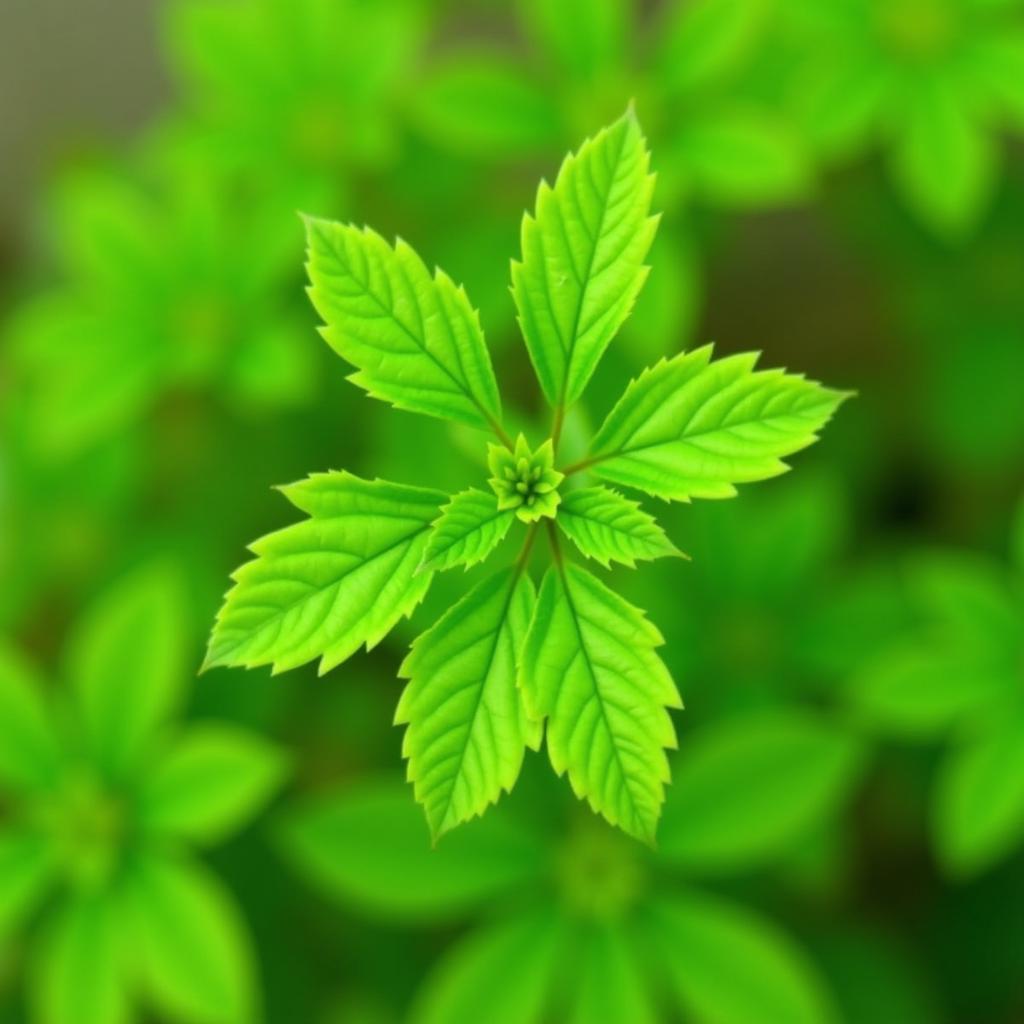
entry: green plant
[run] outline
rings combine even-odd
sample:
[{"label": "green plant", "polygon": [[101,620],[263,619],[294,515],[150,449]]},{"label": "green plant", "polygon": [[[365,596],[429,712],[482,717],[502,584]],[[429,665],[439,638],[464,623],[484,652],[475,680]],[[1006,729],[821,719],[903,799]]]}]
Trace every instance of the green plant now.
[{"label": "green plant", "polygon": [[153,569],[129,578],[103,596],[80,621],[67,650],[67,690],[47,694],[32,670],[9,650],[0,650],[0,789],[4,814],[0,832],[0,939],[6,946],[23,924],[42,910],[41,928],[30,931],[28,961],[34,1019],[46,1024],[88,1020],[89,1024],[120,1024],[140,1018],[139,1003],[157,1008],[170,1019],[196,1024],[242,1024],[253,1020],[257,999],[249,944],[238,911],[227,891],[190,853],[190,846],[217,843],[244,825],[278,787],[286,767],[282,754],[258,737],[227,724],[197,723],[176,732],[174,718],[184,692],[183,597],[167,573]]},{"label": "green plant", "polygon": [[[308,219],[310,292],[329,345],[356,368],[352,381],[395,406],[492,432],[509,454],[491,447],[492,494],[473,489],[454,495],[331,471],[283,488],[285,496],[310,518],[255,542],[256,558],[239,569],[212,633],[206,665],[272,665],[277,672],[320,658],[321,673],[341,663],[361,645],[372,647],[423,598],[435,571],[487,558],[519,518],[530,522],[516,562],[479,583],[414,643],[399,673],[410,680],[398,708],[410,776],[435,836],[482,812],[516,781],[526,747],[539,747],[544,723],[551,764],[595,810],[636,837],[653,839],[676,734],[666,708],[681,705],[674,683],[655,652],[663,638],[644,616],[587,569],[568,560],[559,535],[564,533],[585,557],[607,564],[678,554],[649,514],[604,484],[571,490],[583,473],[667,500],[730,497],[739,483],[772,477],[786,469],[781,458],[810,444],[845,396],[781,371],[754,371],[755,354],[712,361],[710,346],[661,361],[630,383],[603,423],[584,457],[554,470],[566,410],[577,402],[644,282],[644,260],[658,221],[648,213],[653,183],[640,125],[631,111],[565,160],[554,187],[541,183],[535,214],[522,222],[522,260],[512,265],[513,294],[530,359],[554,415],[550,438],[536,451],[505,433],[496,381],[477,316],[463,292],[440,270],[433,277],[406,242],[391,246],[373,231]],[[536,595],[527,566],[540,528],[549,539],[552,562]]]}]

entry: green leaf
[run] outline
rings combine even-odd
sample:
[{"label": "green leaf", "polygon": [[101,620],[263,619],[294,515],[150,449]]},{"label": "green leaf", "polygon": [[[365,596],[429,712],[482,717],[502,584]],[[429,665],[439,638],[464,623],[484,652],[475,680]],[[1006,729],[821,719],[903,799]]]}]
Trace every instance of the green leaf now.
[{"label": "green leaf", "polygon": [[736,720],[721,721],[690,737],[685,748],[674,761],[673,776],[658,837],[660,854],[671,862],[690,869],[717,872],[751,868],[791,848],[843,802],[858,779],[863,761],[862,745],[854,738],[804,712],[776,710],[749,713]]},{"label": "green leaf", "polygon": [[962,876],[973,875],[989,867],[1024,842],[1024,715],[1018,713],[991,725],[990,729],[969,740],[949,754],[940,772],[933,810],[933,833],[940,858],[950,872]]},{"label": "green leaf", "polygon": [[516,517],[513,509],[499,509],[496,495],[471,488],[454,496],[442,510],[441,515],[433,524],[424,555],[422,570],[443,571],[462,564],[467,568],[486,559],[507,533]]},{"label": "green leaf", "polygon": [[643,262],[653,239],[658,219],[649,215],[654,177],[648,173],[649,157],[644,136],[631,110],[618,121],[597,134],[563,162],[553,189],[543,182],[539,188],[535,216],[525,215],[521,230],[522,261],[512,264],[513,295],[526,344],[544,394],[553,406],[567,406],[580,397],[607,346],[631,310],[647,273]]},{"label": "green leaf", "polygon": [[643,954],[635,945],[629,932],[616,924],[612,925],[600,924],[589,930],[575,948],[574,957],[579,974],[568,1020],[573,1024],[593,1024],[598,1021],[628,1022],[632,1024],[656,1024],[658,1017],[648,994],[648,983],[641,966]]},{"label": "green leaf", "polygon": [[595,559],[607,568],[615,560],[634,569],[636,560],[650,560],[670,556],[685,557],[669,540],[654,518],[640,508],[639,504],[606,487],[599,486],[569,492],[563,497],[555,522],[586,557]]},{"label": "green leaf", "polygon": [[254,972],[249,942],[237,909],[219,882],[195,864],[160,858],[147,858],[138,862],[129,878],[126,904],[133,921],[142,978],[153,1002],[168,1015],[199,1024],[247,1024],[257,1018]]},{"label": "green leaf", "polygon": [[597,433],[589,458],[580,466],[613,483],[633,487],[665,500],[732,497],[736,484],[766,479],[787,471],[782,458],[810,445],[847,394],[830,390],[799,375],[788,375],[779,370],[754,371],[757,354],[735,355],[711,362],[712,347],[706,346],[652,366],[631,382]]},{"label": "green leaf", "polygon": [[473,933],[448,953],[427,980],[414,1006],[410,1019],[411,1024],[476,1024],[485,1020],[490,1024],[540,1024],[547,1019],[546,1005],[555,982],[559,948],[564,938],[561,922],[547,910],[522,916]]},{"label": "green leaf", "polygon": [[285,759],[277,749],[254,734],[226,725],[201,724],[193,726],[179,738],[156,763],[142,783],[139,801],[140,823],[149,832],[204,842],[216,842],[231,834],[258,812],[281,782],[286,768]]},{"label": "green leaf", "polygon": [[233,573],[234,584],[217,616],[204,668],[220,665],[273,665],[275,674],[320,657],[321,675],[342,662],[364,644],[370,649],[424,598],[432,573],[417,573],[432,523],[445,496],[441,492],[380,481],[365,481],[346,472],[331,471],[281,489],[287,498],[310,518],[264,537],[250,546],[257,557]]},{"label": "green leaf", "polygon": [[99,895],[76,895],[58,912],[58,916],[44,935],[34,957],[32,994],[35,1020],[40,1024],[127,1024],[131,1019],[129,958],[122,917],[113,898]]},{"label": "green leaf", "polygon": [[836,1019],[831,1002],[806,955],[770,923],[738,906],[704,894],[692,893],[660,901],[654,912],[654,931],[682,1012],[703,1024],[748,1024],[752,1021],[770,1021],[774,1024],[826,1024]]},{"label": "green leaf", "polygon": [[478,318],[465,293],[438,269],[432,278],[420,257],[400,238],[393,247],[373,231],[307,217],[309,295],[326,326],[320,329],[329,346],[359,371],[348,378],[374,396],[404,409],[487,429],[500,430],[501,406],[496,381]]},{"label": "green leaf", "polygon": [[122,776],[131,771],[179,701],[185,677],[184,638],[187,634],[184,595],[178,579],[168,567],[157,566],[137,571],[101,595],[79,620],[68,646],[67,671],[75,693],[83,727],[95,757],[112,774]]},{"label": "green leaf", "polygon": [[438,848],[432,849],[420,810],[409,800],[406,788],[398,783],[382,782],[350,785],[307,801],[284,816],[279,830],[280,842],[287,857],[311,884],[344,903],[360,906],[375,914],[408,922],[454,918],[540,877],[547,866],[547,849],[528,832],[495,813],[448,837]]},{"label": "green leaf", "polygon": [[57,866],[52,845],[42,836],[17,828],[0,829],[0,949],[7,938],[40,902],[54,880]]},{"label": "green leaf", "polygon": [[624,46],[630,35],[631,7],[625,0],[561,0],[557,4],[544,0],[519,0],[518,6],[523,21],[540,48],[553,61],[571,75],[584,80],[594,79],[615,71],[621,65]]},{"label": "green leaf", "polygon": [[516,567],[497,573],[475,586],[430,629],[415,641],[398,674],[410,680],[399,702],[395,722],[408,725],[402,749],[408,760],[408,778],[414,785],[416,799],[423,805],[435,840],[454,826],[479,815],[505,791],[511,791],[518,777],[527,745],[537,749],[540,743],[540,724],[528,720],[517,685],[517,664],[535,605],[533,583]]},{"label": "green leaf", "polygon": [[55,780],[60,759],[58,742],[43,699],[41,681],[27,663],[11,649],[0,643],[0,786],[20,791],[37,791],[51,786]]},{"label": "green leaf", "polygon": [[670,771],[663,748],[677,745],[673,725],[665,707],[682,707],[676,687],[654,649],[664,641],[659,633],[640,612],[580,566],[565,564],[550,567],[544,579],[522,657],[521,684],[530,716],[547,719],[547,744],[551,762],[558,774],[567,773],[576,796],[587,799],[593,809],[635,837],[652,842]]}]

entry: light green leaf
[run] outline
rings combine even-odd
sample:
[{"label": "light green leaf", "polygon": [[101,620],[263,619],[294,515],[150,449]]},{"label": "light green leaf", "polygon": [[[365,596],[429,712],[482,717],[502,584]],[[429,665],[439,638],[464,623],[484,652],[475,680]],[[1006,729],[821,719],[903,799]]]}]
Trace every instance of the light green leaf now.
[{"label": "light green leaf", "polygon": [[0,831],[0,948],[4,946],[4,941],[21,923],[42,899],[54,879],[56,866],[54,848],[44,837],[22,829],[8,827]]},{"label": "light green leaf", "polygon": [[152,1002],[169,1015],[196,1024],[247,1024],[257,1018],[255,984],[251,950],[238,910],[219,882],[196,864],[149,857],[139,862],[128,879],[126,906],[132,919],[142,977]]},{"label": "light green leaf", "polygon": [[285,759],[277,749],[256,735],[228,725],[201,724],[193,726],[178,739],[155,764],[141,784],[139,811],[141,825],[149,832],[205,842],[216,842],[228,836],[257,813],[281,782],[286,768]]},{"label": "light green leaf", "polygon": [[995,183],[998,155],[986,125],[977,121],[960,96],[953,93],[948,83],[933,78],[910,95],[897,135],[892,168],[895,181],[913,210],[932,230],[945,237],[958,238],[976,224],[991,196]]},{"label": "light green leaf", "polygon": [[594,439],[591,455],[579,468],[590,467],[593,473],[613,483],[633,487],[665,500],[732,497],[736,484],[766,479],[784,473],[788,467],[781,459],[811,444],[847,394],[830,390],[799,375],[788,375],[779,370],[754,371],[757,354],[735,355],[711,362],[712,347],[706,346],[652,366],[631,382]]},{"label": "light green leaf", "polygon": [[398,674],[409,680],[397,708],[395,723],[408,725],[402,747],[417,800],[423,805],[435,840],[454,826],[480,814],[505,791],[511,791],[518,777],[527,745],[539,748],[540,724],[528,720],[517,685],[517,664],[535,605],[533,583],[516,567],[497,573],[475,586],[430,629],[415,641]]},{"label": "light green leaf", "polygon": [[331,471],[281,489],[287,498],[311,518],[261,538],[249,547],[258,556],[233,573],[234,584],[217,616],[204,668],[220,665],[273,665],[275,674],[320,657],[321,675],[342,662],[364,644],[371,649],[422,600],[433,573],[417,573],[432,523],[445,496],[441,492],[380,481],[365,481],[346,472]]},{"label": "light green leaf", "polygon": [[490,1024],[541,1024],[548,1019],[546,1005],[555,980],[559,948],[564,940],[562,923],[547,910],[522,916],[473,933],[448,953],[427,980],[414,1005],[410,1018],[412,1024],[477,1024],[485,1020]]},{"label": "light green leaf", "polygon": [[511,509],[499,509],[496,495],[471,488],[454,496],[442,510],[441,515],[433,524],[424,555],[422,570],[443,571],[462,564],[467,568],[486,559],[507,533],[515,519],[515,512]]},{"label": "light green leaf", "polygon": [[478,318],[465,293],[438,269],[432,277],[414,250],[399,238],[394,247],[373,231],[307,217],[309,295],[326,326],[320,330],[330,347],[358,369],[349,379],[375,396],[403,409],[451,420],[483,429],[499,429],[501,406],[495,377]]},{"label": "light green leaf", "polygon": [[991,725],[990,729],[967,741],[949,754],[939,775],[933,810],[933,833],[940,858],[950,872],[964,876],[976,874],[989,867],[1024,841],[1024,715],[1018,713]]},{"label": "light green leaf", "polygon": [[60,758],[58,743],[43,698],[42,683],[30,666],[12,649],[0,643],[0,786],[20,791],[37,791],[52,785],[55,779]]},{"label": "light green leaf", "polygon": [[641,967],[643,953],[635,945],[629,932],[621,926],[599,924],[587,932],[575,949],[576,968],[579,973],[568,1019],[572,1024],[591,1024],[602,1021],[636,1024],[657,1024],[658,1017],[650,999],[648,982]]},{"label": "light green leaf", "polygon": [[73,896],[44,934],[34,956],[32,985],[33,1019],[40,1024],[126,1024],[131,1020],[129,954],[123,919],[113,898],[99,895]]},{"label": "light green leaf", "polygon": [[518,4],[523,22],[544,53],[561,68],[578,79],[589,80],[616,71],[621,64],[624,44],[628,42],[630,33],[631,8],[627,0],[561,0],[557,4],[545,0],[519,0]]},{"label": "light green leaf", "polygon": [[544,579],[522,657],[521,684],[530,716],[547,719],[547,744],[551,762],[558,774],[567,773],[575,793],[610,822],[646,842],[652,842],[670,771],[664,748],[676,746],[674,728],[665,707],[682,707],[675,685],[654,649],[663,642],[661,635],[639,611],[578,565],[551,566]]},{"label": "light green leaf", "polygon": [[597,134],[563,162],[553,189],[543,181],[538,192],[535,216],[525,215],[521,230],[522,261],[512,264],[513,295],[526,344],[544,394],[552,405],[565,407],[579,398],[607,346],[631,310],[647,273],[644,262],[658,223],[649,213],[654,177],[648,173],[649,158],[644,137],[632,110],[618,121]]},{"label": "light green leaf", "polygon": [[116,776],[131,772],[159,728],[178,704],[185,678],[183,637],[187,636],[184,597],[180,582],[169,568],[157,566],[136,571],[102,594],[79,620],[68,646],[67,671],[76,696],[81,720],[95,758]]},{"label": "light green leaf", "polygon": [[454,918],[540,877],[547,867],[547,848],[528,831],[496,812],[451,835],[433,850],[421,814],[400,783],[380,782],[349,786],[310,800],[286,814],[278,833],[285,854],[303,876],[322,891],[344,903],[360,906],[375,914],[406,921]]},{"label": "light green leaf", "polygon": [[684,896],[661,901],[654,911],[654,930],[682,1011],[701,1024],[749,1024],[753,1021],[770,1021],[774,1024],[826,1024],[836,1019],[830,999],[806,955],[769,922],[739,906],[703,894],[691,893]]},{"label": "light green leaf", "polygon": [[786,851],[803,838],[845,799],[857,780],[863,761],[861,745],[855,738],[808,714],[796,711],[760,711],[711,725],[690,738],[673,765],[673,784],[670,788],[658,837],[659,851],[668,861],[692,869],[715,872],[750,868]]},{"label": "light green leaf", "polygon": [[685,557],[669,540],[654,518],[642,510],[639,504],[605,487],[600,486],[569,492],[563,497],[555,522],[586,557],[595,559],[607,568],[613,560],[635,569],[636,560],[649,560],[671,556]]}]

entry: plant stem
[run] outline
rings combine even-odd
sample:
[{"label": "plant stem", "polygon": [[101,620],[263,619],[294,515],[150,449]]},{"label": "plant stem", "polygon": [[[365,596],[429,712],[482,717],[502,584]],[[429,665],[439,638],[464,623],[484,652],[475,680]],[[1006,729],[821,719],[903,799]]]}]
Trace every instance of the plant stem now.
[{"label": "plant stem", "polygon": [[565,407],[564,403],[559,403],[555,408],[551,434],[553,452],[556,453],[564,423],[565,413]]},{"label": "plant stem", "polygon": [[545,518],[545,523],[553,558],[557,566],[561,569],[563,560],[557,532],[554,520]]},{"label": "plant stem", "polygon": [[488,416],[489,423],[496,436],[510,451],[514,450],[514,444],[511,438],[504,429],[502,425],[496,420]]},{"label": "plant stem", "polygon": [[534,522],[529,529],[522,548],[517,559],[515,566],[516,575],[519,575],[525,568],[530,556],[536,537],[539,524]]},{"label": "plant stem", "polygon": [[597,456],[595,457],[589,457],[578,462],[565,467],[560,470],[566,477],[582,471],[602,460],[605,456]]}]

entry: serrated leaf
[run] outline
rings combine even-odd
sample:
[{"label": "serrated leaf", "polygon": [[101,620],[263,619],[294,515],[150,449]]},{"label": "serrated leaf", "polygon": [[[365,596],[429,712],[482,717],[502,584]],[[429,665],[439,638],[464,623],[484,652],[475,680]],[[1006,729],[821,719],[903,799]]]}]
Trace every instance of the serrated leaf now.
[{"label": "serrated leaf", "polygon": [[511,509],[499,509],[497,495],[470,488],[454,496],[442,510],[441,515],[433,524],[424,555],[422,570],[443,571],[462,564],[467,568],[486,559],[504,537],[515,520],[515,512]]},{"label": "serrated leaf", "polygon": [[325,326],[320,331],[333,350],[358,369],[349,379],[376,397],[404,409],[487,429],[499,429],[501,406],[495,377],[478,318],[463,289],[438,269],[432,278],[420,257],[400,238],[393,248],[373,230],[307,217],[309,295]]},{"label": "serrated leaf", "polygon": [[396,724],[408,724],[402,751],[409,761],[408,772],[435,839],[458,824],[480,814],[505,791],[510,791],[518,776],[527,745],[537,748],[540,740],[539,724],[528,720],[517,684],[517,663],[536,602],[532,582],[513,567],[480,582],[415,643],[398,673],[410,680],[397,708]]},{"label": "serrated leaf", "polygon": [[670,556],[684,557],[668,538],[652,516],[642,510],[639,504],[608,488],[599,486],[570,492],[563,496],[556,519],[557,525],[585,556],[596,560],[607,568],[612,560],[634,568],[636,560],[649,560]]},{"label": "serrated leaf", "polygon": [[547,719],[547,744],[551,763],[558,774],[567,773],[575,793],[615,825],[645,841],[652,842],[670,771],[664,748],[676,746],[675,730],[665,707],[683,706],[674,683],[654,649],[664,641],[656,628],[636,609],[580,566],[567,564],[551,566],[544,579],[522,657],[520,680],[530,716]]},{"label": "serrated leaf", "polygon": [[735,355],[711,362],[711,345],[657,363],[631,382],[595,437],[590,457],[581,464],[603,479],[669,500],[732,497],[736,492],[735,484],[764,480],[788,470],[782,458],[810,445],[848,394],[827,389],[813,381],[778,370],[754,371],[758,354]]},{"label": "serrated leaf", "polygon": [[525,215],[521,232],[522,260],[512,264],[513,295],[526,344],[544,394],[552,405],[568,405],[580,397],[603,353],[629,313],[646,276],[645,260],[658,223],[649,213],[654,178],[648,172],[649,156],[640,126],[631,111],[602,131],[563,162],[553,189],[543,181],[538,192],[535,216]]},{"label": "serrated leaf", "polygon": [[311,518],[266,536],[249,546],[257,557],[232,574],[235,581],[217,617],[204,667],[272,665],[275,674],[320,657],[320,673],[333,669],[363,645],[372,648],[423,599],[433,574],[418,572],[431,525],[445,496],[442,492],[380,481],[367,481],[346,472],[329,471],[281,489],[287,498]]}]

